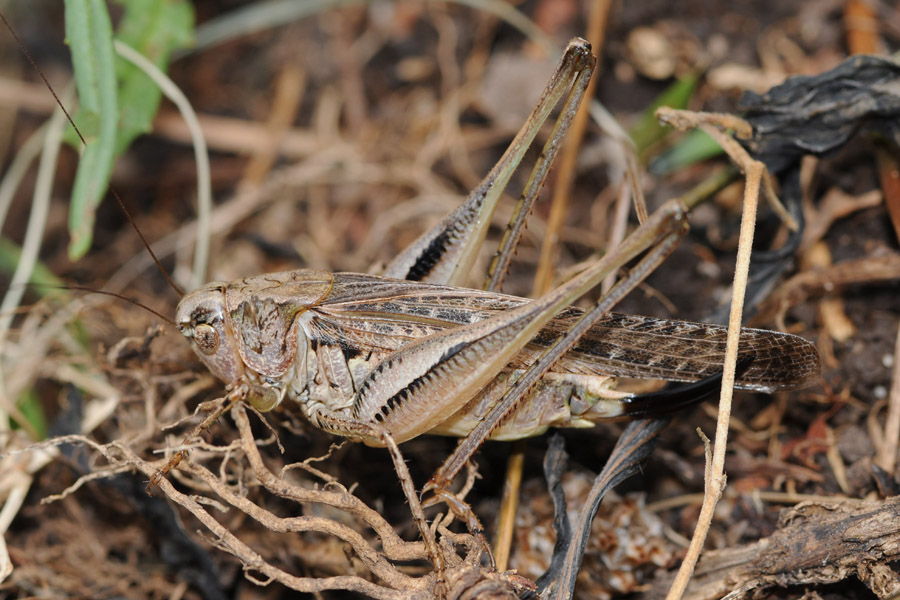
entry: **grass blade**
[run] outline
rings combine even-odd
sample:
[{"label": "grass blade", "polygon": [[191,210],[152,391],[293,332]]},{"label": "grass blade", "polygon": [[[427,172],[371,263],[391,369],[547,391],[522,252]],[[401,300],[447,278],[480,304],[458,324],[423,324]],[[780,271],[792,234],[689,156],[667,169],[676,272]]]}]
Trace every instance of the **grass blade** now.
[{"label": "grass blade", "polygon": [[84,148],[73,188],[69,222],[71,238],[68,255],[73,261],[84,255],[91,246],[95,210],[108,185],[114,159],[118,112],[112,27],[105,3],[101,0],[66,0],[66,32],[72,52],[80,109],[76,119],[84,137]]}]

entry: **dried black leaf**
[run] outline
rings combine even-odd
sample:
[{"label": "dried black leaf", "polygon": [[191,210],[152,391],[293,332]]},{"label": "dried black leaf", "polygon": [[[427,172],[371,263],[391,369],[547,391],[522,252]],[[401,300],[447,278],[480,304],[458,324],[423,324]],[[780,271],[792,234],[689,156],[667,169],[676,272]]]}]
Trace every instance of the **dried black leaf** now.
[{"label": "dried black leaf", "polygon": [[741,98],[739,106],[744,112],[744,119],[753,126],[753,138],[743,141],[748,150],[774,174],[780,173],[793,166],[806,154],[821,155],[839,148],[858,132],[874,132],[890,138],[900,145],[900,65],[886,58],[858,54],[846,60],[833,69],[815,76],[794,76],[762,95],[747,91]]}]

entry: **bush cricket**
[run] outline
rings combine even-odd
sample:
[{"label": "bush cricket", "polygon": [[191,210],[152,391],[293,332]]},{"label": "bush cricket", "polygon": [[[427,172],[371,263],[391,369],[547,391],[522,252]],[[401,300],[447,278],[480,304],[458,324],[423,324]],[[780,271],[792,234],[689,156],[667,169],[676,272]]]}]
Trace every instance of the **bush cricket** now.
[{"label": "bush cricket", "polygon": [[[174,321],[208,369],[228,385],[230,401],[243,400],[265,412],[286,401],[296,402],[312,424],[332,434],[391,449],[399,472],[403,467],[395,445],[427,432],[466,438],[425,487],[462,513],[446,489],[485,439],[514,439],[540,434],[549,427],[588,427],[594,422],[668,413],[697,398],[653,402],[614,390],[616,376],[688,381],[715,380],[724,355],[725,327],[614,314],[608,311],[667,256],[687,230],[686,210],[677,200],[664,205],[616,249],[578,275],[535,301],[496,293],[522,226],[572,118],[580,103],[595,60],[586,41],[575,38],[570,44],[529,118],[502,158],[462,205],[392,261],[379,276],[306,269],[261,275],[233,282],[211,282],[180,300]],[[796,336],[744,328],[739,359],[744,368],[736,387],[769,392],[807,386],[818,378],[819,358],[812,344]],[[565,96],[563,108],[527,182],[511,224],[490,267],[486,291],[460,288],[476,257],[498,198],[552,109]],[[569,306],[606,277],[643,256],[593,308],[586,311]],[[439,554],[428,526],[419,518],[419,526],[440,572]],[[405,490],[412,506],[417,500],[411,487]]]}]

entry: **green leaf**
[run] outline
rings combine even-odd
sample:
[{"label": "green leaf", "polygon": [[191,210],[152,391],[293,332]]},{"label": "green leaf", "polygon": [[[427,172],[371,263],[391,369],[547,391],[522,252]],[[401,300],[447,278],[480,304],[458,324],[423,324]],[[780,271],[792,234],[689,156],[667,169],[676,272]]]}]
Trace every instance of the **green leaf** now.
[{"label": "green leaf", "polygon": [[685,134],[677,143],[651,162],[649,170],[653,175],[660,176],[721,154],[724,152],[716,141],[702,130],[694,129]]},{"label": "green leaf", "polygon": [[107,188],[113,165],[118,115],[118,109],[111,22],[104,0],[66,0],[65,20],[67,37],[71,47],[81,114],[97,124],[95,132],[93,126],[85,126],[85,144],[73,187],[69,224],[71,239],[68,254],[73,261],[84,255],[91,245],[95,211]]},{"label": "green leaf", "polygon": [[[23,392],[17,404],[19,410],[31,426],[38,436],[38,439],[47,439],[47,422],[46,415],[37,393],[32,387]],[[15,430],[15,423],[13,427]]]},{"label": "green leaf", "polygon": [[700,73],[696,71],[682,77],[673,83],[656,98],[648,108],[644,110],[629,132],[639,156],[644,159],[647,151],[671,132],[670,128],[660,125],[655,116],[655,112],[659,107],[664,106],[680,109],[686,108],[694,92],[699,81]]},{"label": "green leaf", "polygon": [[[40,263],[36,263],[29,280],[29,284],[34,285],[38,293],[42,296],[50,289],[57,293],[64,284],[61,279],[55,276],[50,269]],[[19,261],[21,253],[21,248],[6,237],[0,237],[0,272],[11,276],[14,272]]]},{"label": "green leaf", "polygon": [[[126,9],[123,18],[119,25],[117,38],[143,55],[157,66],[163,72],[167,71],[172,51],[190,45],[193,41],[194,15],[192,5],[186,0],[117,0]],[[116,153],[121,153],[130,145],[134,138],[149,131],[159,106],[161,95],[159,88],[140,69],[120,57],[117,62],[117,74],[119,81],[119,103],[121,107],[119,131],[116,143]]]},{"label": "green leaf", "polygon": [[[71,237],[69,256],[73,261],[84,255],[91,246],[95,211],[107,189],[115,158],[125,150],[137,136],[149,131],[160,103],[161,91],[139,68],[114,55],[112,26],[104,0],[66,0],[66,30],[72,53],[80,106],[74,118],[86,140],[72,195],[69,224]],[[188,0],[118,0],[124,10],[117,37],[153,62],[161,71],[166,71],[173,51],[192,43],[194,19],[193,7]],[[72,130],[66,136],[67,142],[81,149],[81,141]]]}]

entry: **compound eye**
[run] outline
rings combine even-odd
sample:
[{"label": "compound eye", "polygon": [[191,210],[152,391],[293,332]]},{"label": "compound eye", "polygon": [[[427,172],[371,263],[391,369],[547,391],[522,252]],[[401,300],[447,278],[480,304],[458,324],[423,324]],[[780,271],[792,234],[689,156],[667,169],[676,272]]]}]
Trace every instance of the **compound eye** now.
[{"label": "compound eye", "polygon": [[205,355],[212,355],[218,350],[220,341],[218,333],[214,327],[208,324],[199,324],[194,328],[193,335],[193,340],[199,350]]}]

